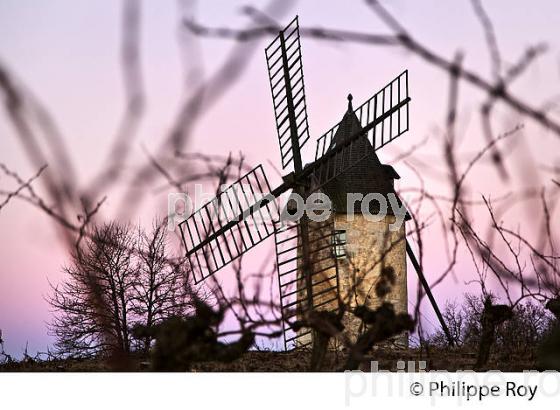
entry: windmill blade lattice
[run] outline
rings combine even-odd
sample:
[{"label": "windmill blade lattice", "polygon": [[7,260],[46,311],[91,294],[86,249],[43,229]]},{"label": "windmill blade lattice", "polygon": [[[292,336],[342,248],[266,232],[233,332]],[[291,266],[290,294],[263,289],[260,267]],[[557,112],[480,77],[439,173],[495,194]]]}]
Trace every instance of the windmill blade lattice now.
[{"label": "windmill blade lattice", "polygon": [[[376,150],[391,142],[409,129],[409,105],[410,99],[408,91],[408,71],[406,70],[354,111],[362,130],[355,135],[348,138],[344,146],[336,146],[334,139],[341,123],[334,126],[317,140],[315,159],[315,177],[319,186],[323,186],[334,178],[358,163],[369,154],[371,147]],[[319,161],[324,157],[329,157],[327,161]]]},{"label": "windmill blade lattice", "polygon": [[184,245],[191,263],[195,283],[199,283],[243,254],[270,236],[274,233],[273,221],[278,220],[278,210],[274,197],[270,193],[270,185],[261,165],[259,165],[236,181],[212,200],[201,207],[188,218],[179,224]]},{"label": "windmill blade lattice", "polygon": [[[311,341],[311,331],[296,333],[290,325],[310,309],[338,310],[339,294],[337,248],[345,246],[339,240],[332,221],[323,224],[311,223],[305,215],[295,224],[267,223],[279,220],[275,199],[291,189],[306,199],[310,191],[315,191],[360,162],[369,154],[394,140],[409,129],[409,105],[408,72],[404,71],[386,86],[354,111],[350,104],[349,113],[356,116],[351,132],[340,133],[344,138],[337,138],[340,122],[317,140],[315,161],[303,168],[301,150],[309,138],[309,132],[298,20],[297,16],[272,42],[265,50],[283,169],[293,162],[293,172],[283,177],[284,182],[272,191],[260,164],[178,225],[191,263],[195,283],[199,283],[275,233],[280,296],[285,344],[297,345]],[[450,343],[452,339],[427,282],[408,242],[407,251]],[[267,195],[264,199],[255,197],[256,192]]]},{"label": "windmill blade lattice", "polygon": [[[277,223],[275,225],[275,239],[280,302],[283,321],[283,327],[284,341],[286,350],[296,346],[302,347],[308,345],[311,340],[311,330],[307,328],[297,332],[290,326],[308,311],[305,281],[302,270],[303,256],[301,248],[302,243],[301,239],[300,224],[292,222]],[[323,222],[313,222],[309,224],[309,242],[310,255],[313,309],[333,311],[338,308],[339,292],[339,280],[337,259],[333,253],[335,236],[333,220]],[[343,246],[346,244],[339,241],[335,246]]]},{"label": "windmill blade lattice", "polygon": [[297,16],[273,41],[265,50],[274,109],[283,169],[287,167],[291,162],[295,161],[296,171],[301,162],[299,151],[309,139],[309,132],[305,94],[305,89],[302,60],[298,19]]},{"label": "windmill blade lattice", "polygon": [[[408,70],[406,70],[398,76],[354,111],[367,135],[368,139],[375,150],[380,148],[397,138],[409,129],[409,111]],[[334,146],[333,138],[337,131],[340,123],[333,127],[317,140],[316,155],[316,160],[323,156],[327,151]]]}]

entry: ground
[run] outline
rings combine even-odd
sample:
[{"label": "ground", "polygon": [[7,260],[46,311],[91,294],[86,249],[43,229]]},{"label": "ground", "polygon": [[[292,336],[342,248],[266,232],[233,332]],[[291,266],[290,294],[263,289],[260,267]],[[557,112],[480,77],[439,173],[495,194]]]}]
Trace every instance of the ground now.
[{"label": "ground", "polygon": [[[426,370],[446,370],[450,371],[465,370],[472,370],[476,359],[476,353],[457,350],[430,350],[406,349],[404,350],[379,350],[374,352],[364,360],[360,370],[371,371],[371,361],[378,361],[378,369],[396,371],[399,361],[414,362],[415,370],[418,371],[419,361],[426,361]],[[196,364],[191,371],[198,372],[302,372],[307,371],[310,355],[309,350],[294,350],[289,352],[255,351],[248,352],[238,359],[230,363],[208,362]],[[88,372],[111,371],[111,367],[106,361],[98,359],[73,360],[57,360],[38,362],[29,360],[22,362],[0,365],[0,371],[47,372],[55,371],[68,372]],[[533,355],[523,356],[493,354],[487,369],[506,371],[516,371],[531,370],[536,368]],[[343,352],[332,352],[328,355],[325,365],[325,371],[332,371],[343,367],[345,356]],[[136,359],[132,363],[128,370],[133,371],[150,371],[150,364],[148,360]]]}]

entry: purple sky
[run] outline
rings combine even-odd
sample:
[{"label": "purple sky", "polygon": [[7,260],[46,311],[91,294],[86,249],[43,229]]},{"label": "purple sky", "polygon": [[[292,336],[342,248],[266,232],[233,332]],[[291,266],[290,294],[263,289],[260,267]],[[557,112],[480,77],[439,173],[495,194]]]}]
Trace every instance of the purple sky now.
[{"label": "purple sky", "polygon": [[[0,61],[50,109],[76,160],[81,181],[87,182],[94,174],[107,151],[123,111],[123,94],[119,61],[121,6],[117,1],[71,1],[0,0]],[[411,130],[379,154],[385,162],[429,136],[428,142],[415,156],[436,169],[444,169],[440,145],[435,142],[442,135],[449,82],[440,71],[399,48],[327,43],[304,38],[302,43],[308,108],[312,138],[305,153],[310,161],[316,137],[339,121],[346,107],[346,94],[352,92],[356,106],[405,69],[409,68],[411,102]],[[21,201],[14,201],[0,211],[0,323],[9,353],[20,354],[27,340],[31,351],[42,350],[53,340],[47,337],[45,323],[51,314],[43,297],[48,291],[47,279],[54,283],[61,279],[61,267],[68,259],[50,219]],[[243,77],[207,112],[196,128],[188,150],[224,154],[242,151],[252,164],[262,163],[275,184],[280,178],[269,164],[280,165],[263,50],[269,39],[262,39]],[[183,94],[183,58],[178,46],[178,4],[174,1],[142,2],[142,61],[148,107],[133,154],[123,166],[130,171],[147,159],[141,149],[142,144],[152,152],[171,126]],[[504,0],[483,2],[493,21],[500,50],[506,64],[516,61],[528,46],[544,41],[550,48],[511,89],[538,108],[549,98],[559,94],[560,56],[558,46],[560,5],[557,1],[513,2]],[[396,1],[392,1],[389,8],[418,40],[448,59],[459,49],[465,53],[464,65],[490,79],[489,55],[480,25],[469,1]],[[302,1],[281,20],[286,23],[299,13],[301,26],[319,26],[376,33],[386,32],[386,28],[362,2],[312,0]],[[558,140],[498,104],[495,128],[499,134],[522,121],[525,139],[513,149],[519,167],[511,167],[512,184],[523,184],[523,163],[537,157],[541,163],[554,161]],[[482,145],[478,108],[485,96],[468,86],[462,86],[458,125],[462,154],[468,159]],[[200,1],[197,17],[200,22],[213,26],[241,27],[247,20],[239,11],[246,1]],[[29,164],[3,109],[0,113],[0,161],[27,178],[36,171]],[[450,277],[434,291],[441,302],[472,288],[464,284],[472,277],[469,255],[463,253],[454,278]],[[482,193],[496,197],[508,191],[493,169],[483,164],[473,175],[472,197]],[[202,64],[206,73],[213,73],[233,44],[229,41],[206,39],[201,42]],[[155,214],[165,214],[167,190],[154,190],[153,198],[142,203],[139,212],[129,216],[131,222],[148,224]],[[426,256],[426,272],[433,279],[445,264],[440,241],[436,234]],[[117,188],[110,192],[102,214],[110,219],[123,192]],[[417,186],[417,180],[404,164],[394,163],[401,176],[400,187]],[[430,193],[448,193],[441,181],[427,179]],[[267,252],[270,242],[247,262],[250,271]],[[531,229],[531,216],[519,210],[519,227]],[[416,277],[409,269],[409,291],[414,294]],[[10,188],[4,178],[0,178],[0,188]],[[427,317],[433,321],[430,307],[425,307]],[[264,1],[250,3],[262,9]]]}]

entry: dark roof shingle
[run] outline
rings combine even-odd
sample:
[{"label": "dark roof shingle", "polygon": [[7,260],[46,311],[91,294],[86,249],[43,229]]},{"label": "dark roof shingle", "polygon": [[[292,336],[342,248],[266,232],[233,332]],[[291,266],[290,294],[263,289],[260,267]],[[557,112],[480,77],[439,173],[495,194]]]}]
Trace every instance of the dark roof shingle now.
[{"label": "dark roof shingle", "polygon": [[[354,158],[363,156],[365,151],[367,155],[360,161],[321,188],[321,191],[328,195],[333,203],[334,211],[338,213],[347,213],[347,193],[359,193],[363,195],[370,193],[380,193],[387,198],[387,193],[395,193],[393,181],[401,178],[392,166],[381,163],[373,147],[369,141],[367,135],[363,135],[356,143],[352,144],[350,156]],[[349,96],[349,106],[340,123],[329,148],[331,149],[362,129],[361,125],[351,106],[351,96]],[[370,212],[374,213],[378,212],[378,201],[370,201]],[[354,205],[354,212],[361,213],[361,203],[357,201]],[[393,214],[391,207],[389,205],[388,213]],[[397,197],[400,206],[403,202]],[[407,220],[411,218],[407,213]]]}]

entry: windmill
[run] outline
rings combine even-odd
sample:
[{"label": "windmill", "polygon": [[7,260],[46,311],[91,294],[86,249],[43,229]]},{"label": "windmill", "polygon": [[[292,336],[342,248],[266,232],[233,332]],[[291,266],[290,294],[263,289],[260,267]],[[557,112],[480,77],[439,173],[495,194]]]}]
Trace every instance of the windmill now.
[{"label": "windmill", "polygon": [[[220,190],[217,196],[179,224],[187,256],[192,263],[194,283],[200,283],[271,236],[275,237],[285,347],[306,335],[302,332],[289,335],[291,318],[310,310],[334,308],[339,290],[337,258],[330,255],[331,245],[344,246],[332,223],[311,224],[305,212],[297,221],[279,221],[276,199],[290,190],[304,200],[364,160],[369,153],[364,144],[376,151],[409,130],[408,71],[403,72],[353,112],[359,122],[358,129],[342,141],[335,141],[340,122],[316,140],[315,161],[303,167],[301,149],[310,138],[308,122],[298,20],[296,16],[274,39],[265,50],[281,158],[282,168],[287,171],[282,184],[272,189],[260,164],[228,187]],[[407,240],[406,252],[418,274],[424,289],[450,342],[450,335],[426,280]],[[318,281],[313,278],[322,271],[333,272],[332,276]],[[319,265],[313,262],[318,259],[328,261]],[[353,108],[349,97],[349,110]],[[268,193],[262,197],[257,193]],[[273,221],[272,225],[262,221]]]}]

